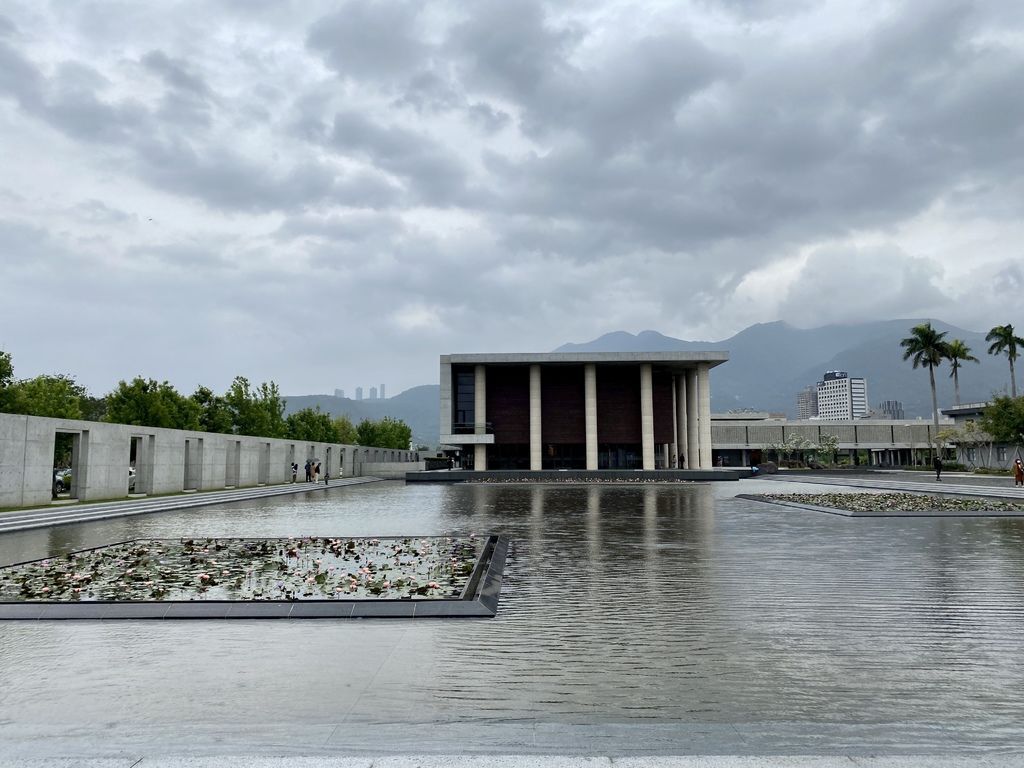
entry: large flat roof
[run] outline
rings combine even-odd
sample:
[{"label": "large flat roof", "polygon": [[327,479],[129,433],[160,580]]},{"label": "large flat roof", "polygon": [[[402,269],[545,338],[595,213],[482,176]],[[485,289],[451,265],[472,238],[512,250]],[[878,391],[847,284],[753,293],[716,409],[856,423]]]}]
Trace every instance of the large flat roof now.
[{"label": "large flat roof", "polygon": [[563,364],[583,364],[590,363],[613,364],[626,364],[649,363],[672,368],[691,368],[700,363],[712,367],[728,361],[730,355],[725,351],[659,351],[655,352],[602,352],[504,353],[454,354],[441,356],[441,363],[484,365]]}]

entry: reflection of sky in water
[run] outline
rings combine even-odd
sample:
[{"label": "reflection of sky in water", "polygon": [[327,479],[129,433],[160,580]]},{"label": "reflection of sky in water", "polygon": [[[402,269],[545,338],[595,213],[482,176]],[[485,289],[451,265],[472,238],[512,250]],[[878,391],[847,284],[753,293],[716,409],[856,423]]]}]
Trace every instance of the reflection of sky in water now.
[{"label": "reflection of sky in water", "polygon": [[1016,662],[1024,648],[1024,519],[849,519],[731,499],[736,492],[793,491],[781,483],[752,482],[689,486],[407,486],[387,482],[315,496],[267,500],[1,536],[0,562],[7,563],[130,538],[205,535],[409,535],[505,533],[513,539],[498,616],[494,620],[436,621],[9,623],[0,626],[1,738],[41,724],[112,720],[122,728],[200,720],[215,723],[401,723],[410,734],[421,723],[475,723],[512,733],[515,723],[675,725],[680,728],[723,728],[737,740],[738,726],[755,723],[759,749],[792,751],[798,732],[846,728],[829,743],[837,748],[988,748],[1019,744],[1024,736],[1024,674]]}]

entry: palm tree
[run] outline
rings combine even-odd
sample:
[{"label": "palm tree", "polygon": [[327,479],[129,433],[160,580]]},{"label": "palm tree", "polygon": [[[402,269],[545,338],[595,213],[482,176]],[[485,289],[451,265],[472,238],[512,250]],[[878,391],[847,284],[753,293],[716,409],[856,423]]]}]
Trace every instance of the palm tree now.
[{"label": "palm tree", "polygon": [[1013,325],[1008,324],[993,327],[986,336],[986,341],[992,342],[987,353],[997,355],[1005,352],[1009,360],[1011,380],[1011,397],[1016,398],[1016,389],[1014,363],[1017,357],[1017,345],[1024,346],[1024,339],[1014,335]]},{"label": "palm tree", "polygon": [[947,348],[946,357],[949,361],[951,365],[951,371],[950,376],[954,379],[955,395],[955,402],[958,406],[961,402],[960,397],[958,377],[958,372],[963,362],[972,361],[978,363],[980,360],[971,354],[971,350],[963,340],[955,339],[947,343]]},{"label": "palm tree", "polygon": [[948,344],[942,340],[947,332],[940,332],[933,328],[929,322],[912,327],[910,336],[901,340],[900,346],[904,348],[903,360],[912,359],[913,368],[928,367],[933,408],[932,409],[933,421],[935,430],[934,435],[938,435],[938,411],[934,370],[948,355]]}]

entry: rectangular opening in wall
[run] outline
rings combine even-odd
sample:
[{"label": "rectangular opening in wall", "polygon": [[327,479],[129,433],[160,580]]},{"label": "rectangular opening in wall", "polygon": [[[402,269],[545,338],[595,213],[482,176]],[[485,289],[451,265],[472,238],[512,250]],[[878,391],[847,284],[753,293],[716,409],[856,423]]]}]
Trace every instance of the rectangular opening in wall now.
[{"label": "rectangular opening in wall", "polygon": [[227,443],[225,470],[225,487],[233,488],[238,486],[240,471],[241,441],[232,441]]},{"label": "rectangular opening in wall", "polygon": [[330,473],[332,454],[332,448],[327,446],[325,453],[325,459],[322,470],[325,478],[329,477]]},{"label": "rectangular opening in wall", "polygon": [[137,474],[142,452],[142,437],[138,436],[134,436],[130,437],[129,456],[126,478],[126,493],[131,494],[136,493]]},{"label": "rectangular opening in wall", "polygon": [[265,485],[270,482],[270,467],[271,445],[268,441],[268,443],[262,443],[260,447],[260,456],[258,478],[258,484]]},{"label": "rectangular opening in wall", "polygon": [[287,463],[289,476],[292,482],[295,482],[298,478],[298,472],[299,468],[295,460],[295,444],[289,444],[287,450]]},{"label": "rectangular opening in wall", "polygon": [[80,452],[79,447],[80,435],[76,433],[56,431],[55,436],[53,462],[52,487],[52,496],[54,500],[61,499],[68,500],[78,498],[78,487],[76,481],[79,469],[77,465]]},{"label": "rectangular opening in wall", "polygon": [[183,491],[197,491],[201,485],[203,456],[203,438],[191,438],[185,440]]}]

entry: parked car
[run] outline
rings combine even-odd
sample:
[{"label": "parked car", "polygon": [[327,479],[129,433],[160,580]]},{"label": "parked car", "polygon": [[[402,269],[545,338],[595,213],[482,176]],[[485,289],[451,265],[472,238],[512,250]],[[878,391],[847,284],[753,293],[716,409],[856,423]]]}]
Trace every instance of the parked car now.
[{"label": "parked car", "polygon": [[54,492],[57,494],[63,493],[70,490],[72,477],[70,469],[54,469]]}]

